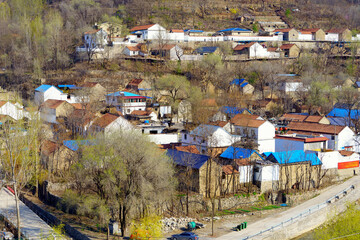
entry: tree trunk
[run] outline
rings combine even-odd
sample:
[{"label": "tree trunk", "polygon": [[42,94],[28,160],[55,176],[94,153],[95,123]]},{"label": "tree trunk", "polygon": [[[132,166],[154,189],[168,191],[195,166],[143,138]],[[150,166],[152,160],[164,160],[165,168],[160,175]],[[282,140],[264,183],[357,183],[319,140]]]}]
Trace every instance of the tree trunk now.
[{"label": "tree trunk", "polygon": [[16,183],[15,181],[14,187],[14,191],[16,207],[17,226],[17,238],[20,239],[21,239],[20,220],[20,216],[19,201],[17,188]]},{"label": "tree trunk", "polygon": [[190,215],[189,214],[189,186],[187,186],[186,201],[186,216]]},{"label": "tree trunk", "polygon": [[121,237],[124,237],[126,230],[126,208],[125,206],[121,206],[120,209],[120,221],[121,233]]},{"label": "tree trunk", "polygon": [[215,202],[215,198],[213,198],[212,201],[212,227],[211,225],[212,229],[212,236],[214,236],[214,216]]}]

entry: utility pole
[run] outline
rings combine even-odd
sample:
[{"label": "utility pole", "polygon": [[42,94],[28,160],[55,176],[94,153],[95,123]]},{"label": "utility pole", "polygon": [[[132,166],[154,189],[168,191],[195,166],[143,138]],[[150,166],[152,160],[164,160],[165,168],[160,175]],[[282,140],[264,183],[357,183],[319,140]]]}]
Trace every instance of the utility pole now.
[{"label": "utility pole", "polygon": [[214,236],[214,216],[215,202],[215,197],[213,197],[212,200],[212,236]]}]

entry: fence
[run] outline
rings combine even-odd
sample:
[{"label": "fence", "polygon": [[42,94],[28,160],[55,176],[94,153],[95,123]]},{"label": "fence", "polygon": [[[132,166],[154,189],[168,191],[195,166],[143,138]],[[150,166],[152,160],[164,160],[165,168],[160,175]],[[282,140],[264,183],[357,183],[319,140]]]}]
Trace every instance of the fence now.
[{"label": "fence", "polygon": [[255,237],[267,232],[272,231],[277,228],[281,228],[285,226],[290,223],[290,224],[298,220],[303,217],[307,216],[325,207],[333,201],[339,200],[343,196],[347,195],[348,191],[351,190],[355,189],[355,185],[352,185],[347,188],[330,198],[324,202],[317,205],[301,213],[296,216],[289,219],[271,227],[267,229],[263,230],[256,234],[243,238],[243,240],[247,240]]},{"label": "fence", "polygon": [[44,210],[26,198],[22,195],[19,196],[20,200],[34,212],[43,220],[47,223],[52,226],[56,226],[62,224],[64,224],[64,229],[67,235],[68,235],[75,240],[89,240],[91,239],[81,233],[77,230],[69,225],[63,222],[53,215]]}]

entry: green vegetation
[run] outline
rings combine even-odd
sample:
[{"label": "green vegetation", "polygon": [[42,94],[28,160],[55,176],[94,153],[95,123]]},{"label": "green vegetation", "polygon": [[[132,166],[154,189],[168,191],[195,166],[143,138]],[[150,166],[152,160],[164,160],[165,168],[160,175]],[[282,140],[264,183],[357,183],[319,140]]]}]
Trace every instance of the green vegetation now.
[{"label": "green vegetation", "polygon": [[[338,216],[330,220],[323,226],[315,230],[313,235],[315,240],[326,240],[336,238],[350,240],[354,240],[359,239],[360,225],[359,226],[360,218],[360,211],[357,204],[353,203],[348,206],[346,211]],[[347,236],[351,234],[353,236]]]}]

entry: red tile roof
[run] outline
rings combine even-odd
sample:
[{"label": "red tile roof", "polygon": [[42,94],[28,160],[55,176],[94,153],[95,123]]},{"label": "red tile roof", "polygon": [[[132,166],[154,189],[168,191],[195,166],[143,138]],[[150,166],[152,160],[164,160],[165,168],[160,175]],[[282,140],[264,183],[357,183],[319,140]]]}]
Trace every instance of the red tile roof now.
[{"label": "red tile roof", "polygon": [[255,42],[251,42],[246,44],[240,45],[238,45],[232,50],[236,51],[240,51],[244,49],[248,48],[255,44]]},{"label": "red tile roof", "polygon": [[344,29],[333,28],[329,30],[328,29],[327,33],[342,33],[346,30],[348,29],[342,28]]},{"label": "red tile roof", "polygon": [[128,86],[137,86],[144,80],[142,79],[132,79],[128,84]]},{"label": "red tile roof", "polygon": [[232,123],[233,123],[239,120],[240,119],[251,119],[255,120],[261,116],[257,115],[243,114],[242,114],[238,114],[234,116],[230,121]]},{"label": "red tile roof", "polygon": [[70,104],[76,108],[74,109],[83,109],[86,107],[81,103],[72,103]]},{"label": "red tile roof", "polygon": [[131,51],[140,51],[140,49],[136,46],[127,46],[127,48]]},{"label": "red tile roof", "polygon": [[49,156],[56,151],[57,147],[57,144],[54,142],[47,140],[46,140],[42,142],[41,147],[41,153],[47,156]]},{"label": "red tile roof", "polygon": [[350,156],[355,153],[352,151],[340,150],[339,153],[343,156]]},{"label": "red tile roof", "polygon": [[224,165],[223,167],[222,165],[222,170],[226,175],[237,174],[239,173],[237,169],[231,165]]},{"label": "red tile roof", "polygon": [[216,126],[223,127],[229,122],[226,121],[216,121],[212,122],[209,122],[208,125],[212,125]]},{"label": "red tile roof", "polygon": [[267,121],[263,120],[259,120],[248,118],[242,118],[233,120],[230,121],[236,126],[249,127],[253,128],[257,128],[259,127]]},{"label": "red tile roof", "polygon": [[200,154],[199,150],[195,147],[197,146],[191,145],[187,146],[178,146],[174,147],[177,149],[175,150],[186,152],[197,154]]},{"label": "red tile roof", "polygon": [[309,116],[304,115],[296,114],[287,113],[283,115],[280,119],[281,120],[294,121],[298,121],[302,122]]},{"label": "red tile roof", "polygon": [[102,128],[106,128],[107,126],[118,118],[119,117],[109,113],[107,113],[105,114],[101,117],[95,120],[93,124],[93,125],[98,126]]},{"label": "red tile roof", "polygon": [[282,44],[284,45],[280,46],[280,49],[284,50],[285,49],[289,49],[294,46],[296,45],[294,44]]},{"label": "red tile roof", "polygon": [[298,131],[310,133],[330,134],[332,135],[334,134],[338,134],[346,127],[342,126],[338,126],[323,124],[316,123],[296,122],[290,122],[287,126],[289,130],[291,130],[293,132],[298,132]]},{"label": "red tile roof", "polygon": [[319,123],[323,118],[323,116],[308,116],[304,121],[306,122]]},{"label": "red tile roof", "polygon": [[61,104],[65,103],[67,101],[62,100],[58,100],[48,99],[48,100],[44,102],[41,106],[47,108],[54,109],[58,108]]},{"label": "red tile roof", "polygon": [[274,32],[288,32],[292,30],[294,28],[288,28],[284,29],[275,29]]},{"label": "red tile roof", "polygon": [[277,52],[275,51],[279,48],[273,47],[268,47],[267,50],[269,52]]},{"label": "red tile roof", "polygon": [[311,33],[315,33],[321,29],[319,28],[313,28],[309,29],[301,29],[300,31],[308,32]]},{"label": "red tile roof", "polygon": [[7,103],[7,101],[0,101],[0,107],[1,107]]},{"label": "red tile roof", "polygon": [[133,110],[131,113],[131,115],[142,116],[150,116],[148,115],[152,112],[140,110]]},{"label": "red tile roof", "polygon": [[156,24],[148,24],[150,25],[145,25],[133,27],[134,28],[130,29],[130,32],[138,31],[142,30],[146,30],[155,25]]},{"label": "red tile roof", "polygon": [[185,31],[181,29],[180,29],[171,29],[170,32],[177,33],[181,33]]}]

